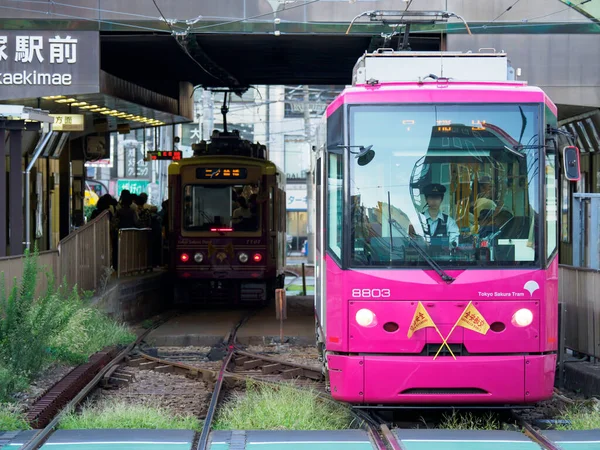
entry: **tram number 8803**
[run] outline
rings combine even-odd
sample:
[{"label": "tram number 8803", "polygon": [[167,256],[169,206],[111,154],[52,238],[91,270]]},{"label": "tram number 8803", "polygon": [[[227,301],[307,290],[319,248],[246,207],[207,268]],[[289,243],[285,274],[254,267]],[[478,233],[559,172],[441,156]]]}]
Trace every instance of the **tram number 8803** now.
[{"label": "tram number 8803", "polygon": [[352,297],[355,298],[386,298],[390,297],[390,289],[360,289],[352,289]]}]

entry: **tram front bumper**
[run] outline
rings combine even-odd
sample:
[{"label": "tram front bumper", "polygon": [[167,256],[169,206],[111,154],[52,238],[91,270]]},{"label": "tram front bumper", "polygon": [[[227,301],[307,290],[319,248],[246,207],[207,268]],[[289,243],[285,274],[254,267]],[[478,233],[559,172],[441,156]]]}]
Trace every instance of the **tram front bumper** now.
[{"label": "tram front bumper", "polygon": [[529,404],[552,397],[555,376],[556,354],[528,356],[457,356],[456,360],[449,356],[438,357],[434,360],[432,356],[349,356],[328,354],[327,358],[332,397],[338,400],[351,403],[372,404],[472,404]]}]

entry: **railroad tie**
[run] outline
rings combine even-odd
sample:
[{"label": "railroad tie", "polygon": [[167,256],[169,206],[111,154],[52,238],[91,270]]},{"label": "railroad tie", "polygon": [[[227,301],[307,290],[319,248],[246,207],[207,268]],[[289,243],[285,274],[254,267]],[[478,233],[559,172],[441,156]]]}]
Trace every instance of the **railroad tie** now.
[{"label": "railroad tie", "polygon": [[299,368],[291,368],[293,369],[284,370],[283,369],[282,374],[285,379],[290,379],[296,377],[302,376],[303,372],[303,369]]},{"label": "railroad tie", "polygon": [[243,363],[243,369],[246,370],[254,369],[259,367],[263,365],[264,361],[260,359],[256,359],[248,361],[247,361]]},{"label": "railroad tie", "polygon": [[284,368],[285,366],[281,364],[277,363],[273,364],[269,364],[262,367],[262,374],[270,374],[278,372],[281,372]]}]

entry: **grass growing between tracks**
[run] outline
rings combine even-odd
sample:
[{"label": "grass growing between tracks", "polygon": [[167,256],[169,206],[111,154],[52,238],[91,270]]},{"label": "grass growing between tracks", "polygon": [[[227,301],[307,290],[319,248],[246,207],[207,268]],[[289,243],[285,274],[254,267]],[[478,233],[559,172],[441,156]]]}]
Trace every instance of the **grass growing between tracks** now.
[{"label": "grass growing between tracks", "polygon": [[497,415],[491,412],[487,412],[482,414],[474,414],[470,412],[461,412],[453,411],[452,414],[443,414],[441,422],[440,420],[439,428],[444,429],[467,430],[498,430],[502,429],[502,425]]},{"label": "grass growing between tracks", "polygon": [[202,425],[199,419],[191,415],[185,416],[174,415],[171,411],[150,400],[135,404],[131,404],[124,400],[114,399],[108,399],[95,404],[89,404],[83,407],[79,413],[73,411],[66,414],[60,422],[58,428],[63,429],[180,429],[201,431]]},{"label": "grass growing between tracks", "polygon": [[27,430],[31,428],[26,420],[22,414],[16,410],[13,405],[0,403],[0,430],[4,431],[8,431]]},{"label": "grass growing between tracks", "polygon": [[281,384],[277,386],[261,385],[252,382],[248,382],[245,393],[236,395],[220,408],[214,424],[214,429],[228,430],[232,429],[245,430],[334,430],[350,428],[352,418],[346,408],[319,399],[317,391],[305,389],[300,390],[288,384]]},{"label": "grass growing between tracks", "polygon": [[0,401],[10,401],[15,393],[26,389],[30,381],[44,369],[54,362],[77,364],[85,362],[90,355],[107,346],[130,343],[136,336],[88,304],[87,300],[80,297],[76,288],[69,290],[63,285],[57,287],[52,276],[48,274],[48,288],[40,295],[36,294],[39,276],[43,269],[39,264],[38,253],[26,254],[21,280],[5,280],[4,274],[0,272]]},{"label": "grass growing between tracks", "polygon": [[581,430],[600,429],[600,402],[590,406],[587,402],[568,406],[565,410],[559,417],[560,419],[569,421],[570,425],[557,425],[555,429],[564,430]]}]

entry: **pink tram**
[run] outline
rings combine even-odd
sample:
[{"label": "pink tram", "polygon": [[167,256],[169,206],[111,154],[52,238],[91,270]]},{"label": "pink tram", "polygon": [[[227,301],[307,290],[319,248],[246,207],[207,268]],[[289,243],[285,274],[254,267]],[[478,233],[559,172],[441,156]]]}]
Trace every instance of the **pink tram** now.
[{"label": "pink tram", "polygon": [[353,85],[345,89],[328,107],[319,130],[315,154],[316,242],[316,334],[333,398],[358,405],[510,405],[531,403],[550,398],[553,392],[557,354],[558,326],[557,189],[559,154],[557,135],[557,108],[542,90],[514,80],[505,54],[457,53],[447,54],[382,51],[363,55],[354,68]]},{"label": "pink tram", "polygon": [[169,166],[169,211],[168,232],[170,257],[169,271],[173,279],[176,304],[226,304],[231,305],[266,304],[273,300],[276,288],[283,288],[286,259],[285,208],[285,174],[266,156],[266,147],[240,138],[238,131],[214,132],[211,141],[198,144],[194,157],[174,162]]}]

